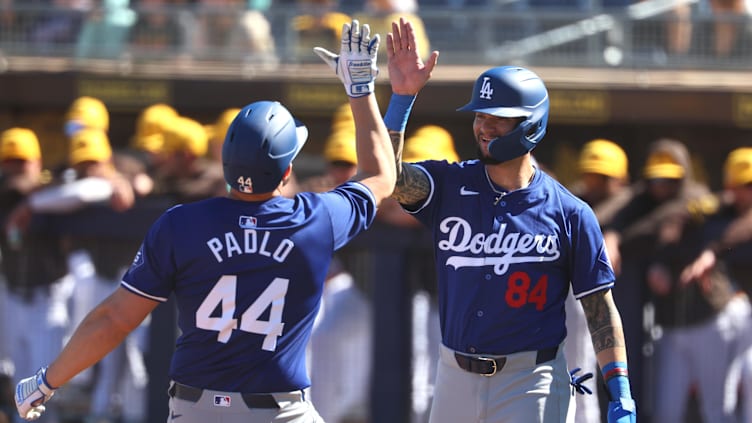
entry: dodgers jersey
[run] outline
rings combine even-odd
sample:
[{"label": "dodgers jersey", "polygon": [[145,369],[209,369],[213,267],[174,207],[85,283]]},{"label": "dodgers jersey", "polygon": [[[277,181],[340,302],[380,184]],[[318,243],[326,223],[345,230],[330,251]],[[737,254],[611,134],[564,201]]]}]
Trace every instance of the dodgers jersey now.
[{"label": "dodgers jersey", "polygon": [[615,277],[605,249],[602,232],[591,208],[537,167],[529,187],[505,193],[492,183],[479,160],[450,164],[442,160],[421,162],[416,166],[427,174],[431,184],[431,191],[426,200],[408,210],[432,231],[438,279],[439,305],[443,343],[454,350],[471,353],[504,354],[554,347],[562,342],[566,335],[564,307],[570,283],[576,298],[613,286]]},{"label": "dodgers jersey", "polygon": [[369,189],[357,182],[348,182],[328,193],[301,193],[292,198],[278,196],[263,202],[247,202],[221,197],[173,207],[164,213],[150,229],[122,282],[123,287],[138,295],[163,302],[174,292],[178,309],[178,324],[181,331],[171,363],[170,376],[174,381],[200,388],[243,393],[287,392],[305,388],[310,385],[305,362],[306,347],[319,306],[326,274],[334,252],[372,224],[376,211],[375,199]]}]

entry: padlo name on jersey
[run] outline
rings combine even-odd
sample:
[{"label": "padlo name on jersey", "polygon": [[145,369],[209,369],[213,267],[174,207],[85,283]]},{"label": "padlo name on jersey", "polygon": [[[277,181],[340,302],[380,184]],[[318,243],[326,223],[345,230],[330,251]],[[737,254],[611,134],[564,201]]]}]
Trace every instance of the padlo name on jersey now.
[{"label": "padlo name on jersey", "polygon": [[254,229],[244,229],[238,238],[234,232],[227,232],[220,236],[213,237],[206,242],[206,244],[218,263],[235,256],[249,254],[256,254],[261,256],[268,257],[280,263],[284,262],[287,257],[295,246],[292,240],[285,238],[274,244],[271,241],[271,231],[261,231]]}]

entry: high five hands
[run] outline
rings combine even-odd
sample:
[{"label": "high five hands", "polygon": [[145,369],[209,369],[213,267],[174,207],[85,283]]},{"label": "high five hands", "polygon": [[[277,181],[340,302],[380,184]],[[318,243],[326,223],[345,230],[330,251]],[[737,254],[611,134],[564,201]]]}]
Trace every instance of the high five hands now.
[{"label": "high five hands", "polygon": [[419,55],[416,45],[416,37],[411,23],[400,17],[399,23],[392,22],[392,32],[387,34],[386,41],[386,48],[388,60],[388,71],[393,93],[403,95],[416,95],[429,79],[437,63],[439,55],[439,51],[433,51],[425,63]]}]

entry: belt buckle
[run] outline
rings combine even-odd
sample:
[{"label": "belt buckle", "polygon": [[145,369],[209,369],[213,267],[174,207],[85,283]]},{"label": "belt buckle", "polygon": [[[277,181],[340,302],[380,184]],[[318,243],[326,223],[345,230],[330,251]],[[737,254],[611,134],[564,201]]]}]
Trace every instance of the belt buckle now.
[{"label": "belt buckle", "polygon": [[492,365],[492,370],[494,370],[490,373],[481,373],[482,376],[489,377],[494,376],[497,372],[498,368],[497,367],[497,363],[495,359],[486,357],[476,357],[477,360],[490,362]]}]

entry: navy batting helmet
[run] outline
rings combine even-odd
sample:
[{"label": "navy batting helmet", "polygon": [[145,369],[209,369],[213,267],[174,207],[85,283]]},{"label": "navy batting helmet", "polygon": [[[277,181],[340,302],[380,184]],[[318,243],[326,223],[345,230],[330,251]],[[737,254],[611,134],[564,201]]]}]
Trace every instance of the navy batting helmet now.
[{"label": "navy batting helmet", "polygon": [[549,105],[549,99],[547,90],[543,82],[536,74],[529,70],[518,66],[502,66],[489,69],[480,75],[475,82],[473,94],[470,102],[457,110],[462,111],[470,111],[489,114],[494,116],[510,118],[525,118],[511,133],[494,139],[489,145],[489,153],[495,159],[502,162],[516,158],[532,150],[544,136],[548,119]]},{"label": "navy batting helmet", "polygon": [[246,193],[262,193],[274,191],[279,185],[287,168],[299,152],[307,139],[308,132],[306,127],[296,120],[286,108],[276,101],[258,101],[245,106],[235,117],[228,129],[222,149],[222,159],[225,181],[233,188]]}]

